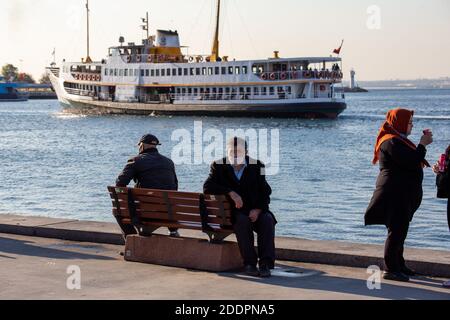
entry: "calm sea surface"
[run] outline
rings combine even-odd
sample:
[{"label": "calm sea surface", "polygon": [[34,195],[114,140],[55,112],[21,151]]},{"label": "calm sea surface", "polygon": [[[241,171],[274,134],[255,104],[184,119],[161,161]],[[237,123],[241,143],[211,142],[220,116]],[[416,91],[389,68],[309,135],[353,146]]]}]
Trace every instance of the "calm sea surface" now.
[{"label": "calm sea surface", "polygon": [[[158,136],[163,144],[161,152],[169,156],[178,141],[171,141],[172,131],[183,127],[193,133],[195,121],[203,121],[203,130],[218,129],[225,133],[225,129],[280,129],[280,165],[279,174],[267,177],[273,189],[272,208],[279,220],[277,235],[313,239],[340,240],[363,243],[384,243],[385,227],[363,227],[363,216],[374,189],[378,168],[371,165],[372,153],[375,136],[387,110],[393,107],[407,107],[416,110],[415,129],[411,139],[417,143],[423,128],[432,128],[436,141],[428,150],[428,160],[434,163],[450,141],[450,90],[377,90],[367,94],[347,94],[348,110],[337,120],[324,120],[174,117],[118,116],[77,116],[64,114],[57,101],[31,101],[24,103],[0,103],[0,175],[2,182],[0,193],[0,213],[5,213],[91,220],[112,221],[111,206],[106,186],[112,184],[129,157],[136,153],[136,143],[142,134],[150,132]],[[425,174],[423,203],[413,222],[407,244],[416,247],[450,250],[450,239],[446,219],[446,201],[435,198],[434,175],[428,168]],[[181,165],[177,167],[181,190],[200,192],[209,168],[209,162],[199,165]]]}]

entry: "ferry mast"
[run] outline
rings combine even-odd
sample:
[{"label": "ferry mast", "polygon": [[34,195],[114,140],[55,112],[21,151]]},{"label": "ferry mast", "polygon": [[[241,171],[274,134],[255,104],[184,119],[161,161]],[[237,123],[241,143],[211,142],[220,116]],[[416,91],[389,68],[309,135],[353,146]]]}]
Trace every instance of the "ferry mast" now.
[{"label": "ferry mast", "polygon": [[86,0],[87,21],[87,57],[86,57],[84,62],[87,63],[92,63],[92,59],[90,57],[90,31],[89,14],[90,10],[89,9],[89,0]]},{"label": "ferry mast", "polygon": [[213,43],[212,52],[210,57],[210,61],[213,62],[218,62],[221,60],[219,56],[219,36],[220,18],[220,14],[221,0],[217,0],[217,7],[216,26],[215,33]]}]

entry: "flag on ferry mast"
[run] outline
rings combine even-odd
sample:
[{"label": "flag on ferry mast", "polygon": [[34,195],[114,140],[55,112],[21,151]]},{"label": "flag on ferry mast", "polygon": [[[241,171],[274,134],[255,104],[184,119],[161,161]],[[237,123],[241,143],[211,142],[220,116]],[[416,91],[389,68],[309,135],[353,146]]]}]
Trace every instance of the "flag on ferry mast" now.
[{"label": "flag on ferry mast", "polygon": [[344,40],[342,40],[341,46],[337,49],[334,50],[333,53],[339,55],[343,46],[344,42]]}]

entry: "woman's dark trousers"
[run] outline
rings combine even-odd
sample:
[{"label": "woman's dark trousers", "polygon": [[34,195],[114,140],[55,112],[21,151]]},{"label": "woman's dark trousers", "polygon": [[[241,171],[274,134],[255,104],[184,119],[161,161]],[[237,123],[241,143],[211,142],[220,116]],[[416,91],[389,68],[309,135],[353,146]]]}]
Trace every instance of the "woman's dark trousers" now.
[{"label": "woman's dark trousers", "polygon": [[404,256],[403,258],[404,245],[408,232],[409,226],[409,222],[400,223],[394,224],[388,227],[388,236],[385,245],[385,249],[384,256],[386,271],[391,272],[400,272],[406,266],[405,263]]}]

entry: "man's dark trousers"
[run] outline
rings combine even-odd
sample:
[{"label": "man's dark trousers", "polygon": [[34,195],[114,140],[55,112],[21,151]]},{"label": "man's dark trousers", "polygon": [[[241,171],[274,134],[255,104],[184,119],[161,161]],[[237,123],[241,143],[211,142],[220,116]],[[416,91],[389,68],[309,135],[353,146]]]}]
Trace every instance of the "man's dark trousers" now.
[{"label": "man's dark trousers", "polygon": [[[259,265],[265,265],[272,269],[274,268],[275,258],[275,222],[273,216],[268,212],[262,212],[256,222],[252,223],[247,212],[239,211],[237,210],[233,212],[234,218],[234,232],[235,232],[239,247],[245,265],[249,265],[256,266],[258,263],[258,256],[259,258]],[[254,232],[257,232],[258,253],[256,252],[254,244]]]}]

